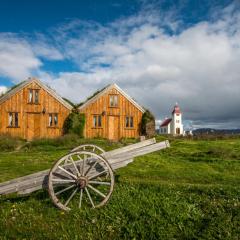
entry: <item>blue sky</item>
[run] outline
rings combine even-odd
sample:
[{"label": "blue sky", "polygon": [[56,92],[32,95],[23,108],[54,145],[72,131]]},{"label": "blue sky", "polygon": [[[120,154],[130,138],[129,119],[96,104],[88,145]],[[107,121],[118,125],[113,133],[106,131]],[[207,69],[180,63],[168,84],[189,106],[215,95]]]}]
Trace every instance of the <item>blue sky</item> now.
[{"label": "blue sky", "polygon": [[116,82],[142,105],[150,109],[160,121],[168,116],[174,103],[178,102],[183,110],[185,120],[192,123],[196,127],[239,128],[240,115],[236,111],[240,99],[239,64],[240,20],[239,1],[224,0],[198,1],[156,1],[124,0],[120,1],[98,0],[79,1],[73,0],[30,1],[2,0],[0,7],[0,92],[30,76],[36,76],[54,88],[62,95],[77,103],[83,100],[94,91],[109,83]]},{"label": "blue sky", "polygon": [[[122,16],[128,16],[133,14],[141,8],[141,2],[134,0],[123,0],[119,1],[101,0],[103,1],[95,0],[83,0],[79,1],[75,0],[53,0],[49,1],[47,0],[37,1],[23,0],[19,1],[15,0],[3,0],[1,3],[0,30],[4,32],[10,31],[11,32],[26,32],[30,33],[36,31],[45,31],[58,24],[75,19],[79,19],[87,21],[94,21],[102,23],[108,23]],[[8,17],[10,13],[12,17]]]}]

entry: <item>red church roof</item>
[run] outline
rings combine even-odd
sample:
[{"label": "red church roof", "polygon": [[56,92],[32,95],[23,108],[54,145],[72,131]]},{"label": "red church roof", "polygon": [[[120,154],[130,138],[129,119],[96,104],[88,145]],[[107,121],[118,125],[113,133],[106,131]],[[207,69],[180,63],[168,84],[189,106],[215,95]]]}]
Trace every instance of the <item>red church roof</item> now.
[{"label": "red church roof", "polygon": [[168,125],[172,120],[171,118],[168,118],[164,120],[160,126],[160,127],[164,127]]},{"label": "red church roof", "polygon": [[173,111],[172,110],[172,114],[176,113],[177,114],[181,114],[180,108],[179,107],[177,103],[176,102],[176,106],[175,104]]}]

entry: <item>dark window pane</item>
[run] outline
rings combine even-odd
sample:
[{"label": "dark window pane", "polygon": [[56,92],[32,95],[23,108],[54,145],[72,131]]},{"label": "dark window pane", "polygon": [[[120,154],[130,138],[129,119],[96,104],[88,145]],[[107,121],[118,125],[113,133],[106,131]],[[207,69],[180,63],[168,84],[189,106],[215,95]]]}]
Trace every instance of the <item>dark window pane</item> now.
[{"label": "dark window pane", "polygon": [[126,117],[126,120],[125,127],[129,127],[129,117]]},{"label": "dark window pane", "polygon": [[93,116],[93,127],[97,127],[97,116]]},{"label": "dark window pane", "polygon": [[98,127],[101,127],[102,125],[102,121],[101,116],[98,116]]},{"label": "dark window pane", "polygon": [[133,127],[133,117],[130,117],[130,127]]},{"label": "dark window pane", "polygon": [[39,102],[39,90],[35,90],[35,103],[38,104]]},{"label": "dark window pane", "polygon": [[58,114],[55,114],[54,119],[54,125],[57,126],[58,124]]},{"label": "dark window pane", "polygon": [[15,127],[18,127],[18,113],[15,113]]}]

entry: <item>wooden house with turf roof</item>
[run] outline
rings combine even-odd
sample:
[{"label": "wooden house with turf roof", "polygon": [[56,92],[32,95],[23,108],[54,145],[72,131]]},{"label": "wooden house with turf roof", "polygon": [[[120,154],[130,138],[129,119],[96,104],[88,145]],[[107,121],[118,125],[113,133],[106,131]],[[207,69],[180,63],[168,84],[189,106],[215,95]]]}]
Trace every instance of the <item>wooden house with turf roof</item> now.
[{"label": "wooden house with turf roof", "polygon": [[52,89],[44,84],[39,80],[35,78],[30,78],[27,80],[22,82],[11,89],[0,98],[0,134],[6,134],[23,138],[29,140],[36,138],[54,138],[62,135],[62,129],[65,120],[73,108],[68,102],[61,97]]},{"label": "wooden house with turf roof", "polygon": [[84,103],[79,107],[80,113],[84,113],[86,120],[84,132],[84,136],[87,138],[91,138],[98,137],[106,138],[110,140],[118,140],[122,138],[138,138],[140,135],[140,127],[143,113],[145,112],[145,109],[141,106],[132,98],[117,85],[116,84],[112,84],[99,91],[91,97]]}]

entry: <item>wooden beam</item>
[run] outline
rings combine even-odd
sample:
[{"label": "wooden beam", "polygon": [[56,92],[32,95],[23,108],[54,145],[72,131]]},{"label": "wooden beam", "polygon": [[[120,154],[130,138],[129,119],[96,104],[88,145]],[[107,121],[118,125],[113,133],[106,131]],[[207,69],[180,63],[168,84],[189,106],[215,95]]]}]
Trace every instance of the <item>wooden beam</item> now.
[{"label": "wooden beam", "polygon": [[[168,141],[159,142],[154,144],[155,140],[151,139],[152,140],[147,140],[143,142],[124,147],[125,148],[117,149],[112,151],[106,152],[110,154],[103,153],[102,156],[106,158],[110,164],[113,170],[115,170],[125,166],[134,160],[133,158],[157,151],[166,148],[170,146]],[[26,194],[38,190],[42,188],[47,188],[48,176],[49,170],[45,170],[37,173],[32,174],[12,180],[5,182],[0,184],[0,195],[5,194],[16,192],[20,194]],[[68,164],[68,169],[73,169],[72,164]],[[90,173],[93,174],[96,169],[92,169]],[[85,171],[87,170],[89,166],[85,166]],[[75,162],[77,163],[82,161],[80,160]]]},{"label": "wooden beam", "polygon": [[[116,158],[116,156],[123,155],[121,154],[125,153],[129,151],[132,151],[139,148],[154,144],[156,141],[154,137],[153,139],[145,140],[145,141],[130,145],[117,149],[106,152],[100,155],[107,159],[111,162],[111,159]],[[49,170],[44,170],[42,171],[15,179],[1,183],[0,184],[0,188],[6,185],[15,184],[29,179],[33,179],[42,176],[46,176],[44,175],[48,174]]]},{"label": "wooden beam", "polygon": [[110,159],[112,155],[113,156],[119,154],[120,154],[140,148],[151,145],[156,143],[156,142],[155,138],[151,138],[153,139],[146,140],[138,143],[133,144],[120,148],[106,152],[100,155],[106,158]]}]

